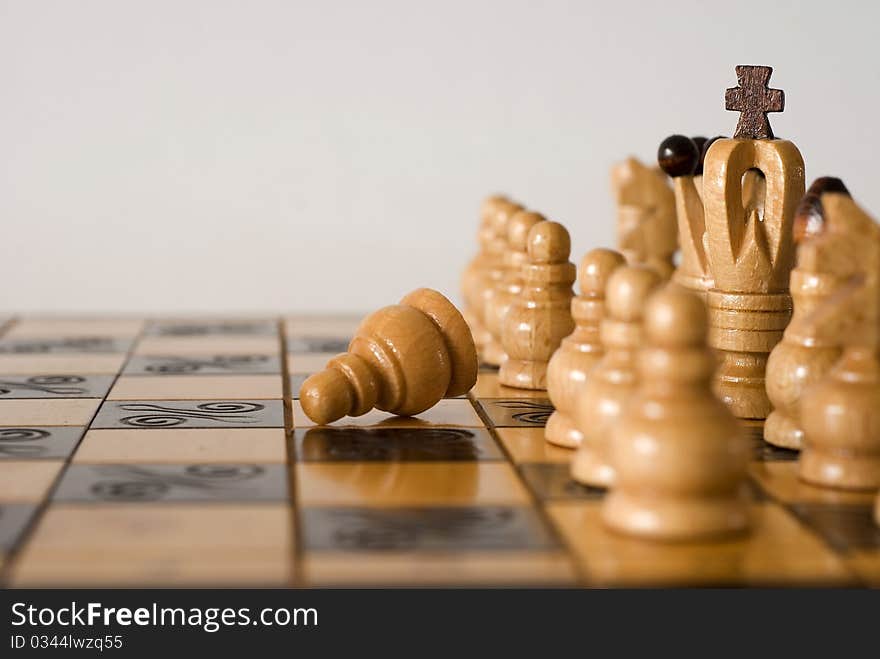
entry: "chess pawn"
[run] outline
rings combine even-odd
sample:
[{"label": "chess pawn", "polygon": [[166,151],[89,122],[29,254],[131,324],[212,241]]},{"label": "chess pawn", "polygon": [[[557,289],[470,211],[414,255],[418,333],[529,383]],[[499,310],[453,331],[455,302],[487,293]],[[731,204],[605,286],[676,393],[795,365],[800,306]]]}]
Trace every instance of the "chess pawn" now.
[{"label": "chess pawn", "polygon": [[[805,389],[810,385],[820,381],[841,355],[842,350],[839,337],[818,338],[810,330],[808,317],[840,286],[840,280],[833,272],[823,272],[814,259],[809,246],[803,247],[798,251],[798,262],[790,276],[790,290],[793,302],[793,317],[783,335],[783,340],[771,351],[767,364],[766,378],[767,394],[774,408],[764,424],[764,439],[775,446],[800,450],[803,436],[798,405]],[[840,179],[823,177],[813,183],[801,203],[795,217],[795,233],[805,238],[820,231],[824,222],[821,195],[827,191],[849,194]]]},{"label": "chess pawn", "polygon": [[610,433],[623,408],[635,390],[637,381],[636,358],[642,339],[642,321],[645,304],[650,294],[660,285],[662,280],[656,272],[644,266],[625,266],[617,269],[609,278],[605,294],[606,315],[601,322],[600,337],[604,354],[581,389],[574,407],[574,421],[583,436],[572,463],[572,476],[577,482],[595,487],[610,487],[614,481],[614,473],[609,460],[609,445]]},{"label": "chess pawn", "polygon": [[880,486],[880,363],[876,349],[865,347],[848,347],[824,379],[806,390],[801,401],[801,419],[804,431],[804,439],[799,468],[801,479],[816,485],[849,490],[877,490]]},{"label": "chess pawn", "polygon": [[576,325],[573,333],[564,339],[551,358],[548,367],[547,380],[549,397],[555,409],[546,423],[545,437],[550,443],[569,448],[576,448],[581,442],[582,434],[573,420],[573,413],[579,391],[584,385],[590,372],[604,354],[599,336],[605,305],[605,288],[612,273],[627,262],[621,254],[609,249],[598,248],[586,253],[580,265],[578,276],[581,294],[571,300],[571,312]]},{"label": "chess pawn", "polygon": [[665,279],[671,278],[674,270],[673,257],[678,247],[675,204],[675,198],[665,175],[657,169],[649,168],[634,158],[630,158],[612,167],[611,182],[617,206],[618,247],[630,265],[642,264],[654,269]]},{"label": "chess pawn", "polygon": [[530,229],[527,240],[528,261],[523,267],[523,288],[506,313],[502,329],[502,345],[507,358],[501,365],[499,380],[501,384],[518,388],[537,390],[546,389],[548,362],[564,337],[568,336],[575,329],[570,309],[576,270],[570,260],[570,237],[564,226],[556,222],[546,221],[535,225]]},{"label": "chess pawn", "polygon": [[504,255],[504,268],[502,277],[498,282],[493,295],[488,299],[485,316],[485,325],[493,339],[493,347],[484,354],[484,361],[491,365],[500,365],[506,357],[500,342],[504,318],[513,301],[521,293],[523,286],[523,267],[528,260],[527,247],[528,233],[534,225],[547,220],[540,213],[521,210],[510,218],[507,228],[507,248]]},{"label": "chess pawn", "polygon": [[486,276],[487,263],[489,259],[489,245],[493,239],[493,232],[490,226],[490,220],[495,214],[498,206],[509,201],[504,195],[493,195],[484,200],[481,209],[478,236],[479,249],[477,253],[468,264],[462,276],[461,287],[464,303],[464,308],[462,314],[471,330],[478,351],[482,352],[483,347],[489,340],[489,335],[481,320],[482,286]]},{"label": "chess pawn", "polygon": [[423,288],[408,294],[396,305],[386,307],[371,314],[361,323],[346,352],[331,359],[324,370],[309,377],[300,389],[300,403],[306,415],[317,424],[327,424],[346,416],[360,416],[374,408],[404,416],[419,414],[437,403],[441,398],[459,396],[470,390],[476,382],[478,363],[472,336],[461,314],[448,299],[434,290]]},{"label": "chess pawn", "polygon": [[490,328],[491,323],[490,310],[496,291],[501,287],[506,271],[505,257],[508,251],[508,228],[511,218],[517,213],[524,210],[521,205],[508,201],[502,201],[495,205],[493,214],[489,216],[489,231],[491,238],[487,244],[487,265],[480,293],[480,322],[486,330],[486,341],[481,353],[482,362],[492,366],[500,366],[506,356],[503,348],[499,341],[493,334]]},{"label": "chess pawn", "polygon": [[675,285],[659,291],[648,300],[644,324],[645,344],[638,358],[639,386],[611,431],[610,460],[616,475],[615,486],[602,505],[603,522],[616,531],[648,539],[677,541],[696,540],[744,531],[749,526],[749,502],[745,480],[752,446],[737,420],[712,392],[710,383],[716,360],[707,347],[707,313],[702,299]]},{"label": "chess pawn", "polygon": [[848,490],[875,490],[880,488],[880,227],[849,196],[839,193],[824,193],[821,198],[827,223],[820,233],[802,244],[811,248],[812,256],[823,268],[838,275],[843,281],[839,289],[810,315],[811,333],[819,340],[838,336],[844,346],[843,355],[822,380],[806,389],[800,401],[800,413],[804,436],[799,468],[800,478],[817,485]]}]

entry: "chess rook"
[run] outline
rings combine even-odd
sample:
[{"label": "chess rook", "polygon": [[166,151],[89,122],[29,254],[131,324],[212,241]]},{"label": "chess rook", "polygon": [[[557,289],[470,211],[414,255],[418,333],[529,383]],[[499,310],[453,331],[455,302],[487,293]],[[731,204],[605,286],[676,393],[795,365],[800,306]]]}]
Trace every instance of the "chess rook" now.
[{"label": "chess rook", "polygon": [[625,264],[625,257],[612,250],[597,248],[587,253],[580,264],[578,278],[581,294],[571,300],[571,312],[576,325],[572,334],[565,338],[550,360],[547,373],[548,394],[555,409],[547,421],[545,437],[550,443],[573,449],[581,444],[582,435],[573,418],[573,412],[580,392],[593,368],[604,354],[600,338],[600,327],[605,307],[605,290],[608,280],[615,270]]},{"label": "chess rook", "polygon": [[[789,277],[794,261],[793,225],[796,208],[804,194],[804,162],[796,146],[786,140],[741,138],[716,140],[707,151],[704,161],[703,198],[706,228],[705,244],[713,286],[707,297],[710,314],[709,344],[719,353],[720,363],[714,382],[714,389],[738,418],[764,419],[772,410],[765,388],[765,371],[769,353],[780,340],[790,319],[792,305],[789,293]],[[748,177],[756,169],[761,175]],[[750,182],[744,194],[744,180]],[[742,81],[742,67],[737,68]],[[758,94],[745,97],[764,98]]]},{"label": "chess rook", "polygon": [[360,416],[374,408],[404,416],[415,415],[428,409],[442,398],[462,395],[474,386],[477,374],[477,356],[471,333],[459,311],[442,294],[430,289],[419,289],[404,297],[399,304],[383,308],[368,316],[360,325],[346,352],[331,359],[323,371],[308,377],[300,391],[300,402],[306,415],[317,424],[327,424],[346,416]]},{"label": "chess rook", "polygon": [[527,242],[528,261],[523,267],[523,288],[506,313],[502,329],[502,345],[507,357],[499,370],[499,382],[504,385],[518,388],[538,390],[546,389],[548,362],[563,339],[573,331],[574,325],[570,310],[576,271],[575,266],[569,262],[570,250],[570,237],[564,226],[556,222],[546,221],[533,226],[529,232]]},{"label": "chess rook", "polygon": [[486,303],[485,317],[485,325],[493,339],[492,346],[484,353],[484,362],[493,365],[499,365],[506,359],[501,342],[501,337],[504,318],[512,303],[521,292],[523,287],[523,267],[528,260],[527,247],[528,234],[533,226],[547,219],[538,213],[522,210],[510,217],[507,228],[507,246],[504,256],[502,278],[498,281],[493,294]]},{"label": "chess rook", "polygon": [[572,476],[577,482],[596,487],[610,487],[614,481],[614,472],[609,461],[609,444],[611,430],[635,389],[637,381],[636,357],[642,340],[642,321],[645,304],[649,296],[662,282],[656,271],[643,266],[627,266],[616,269],[609,279],[606,291],[606,314],[601,323],[600,334],[604,355],[591,372],[580,392],[574,408],[574,421],[583,438],[572,463]]},{"label": "chess rook", "polygon": [[808,243],[800,245],[797,254],[797,265],[790,274],[790,290],[793,302],[793,315],[780,343],[775,346],[768,359],[766,376],[767,392],[773,409],[764,426],[764,439],[775,446],[800,450],[803,439],[799,407],[801,397],[806,388],[822,379],[841,354],[842,348],[839,336],[817,336],[810,318],[813,311],[822,305],[844,282],[819,259],[815,246],[809,239],[824,230],[825,221],[821,195],[826,192],[848,193],[840,179],[823,177],[813,183],[799,206],[795,216],[794,233],[797,241]]},{"label": "chess rook", "polygon": [[819,341],[840,340],[844,346],[843,355],[821,380],[805,390],[800,403],[801,421],[804,433],[798,471],[802,479],[820,486],[851,490],[875,490],[880,488],[880,344],[880,226],[847,195],[840,193],[826,193],[820,196],[826,219],[825,227],[814,237],[803,242],[812,260],[821,270],[834,273],[842,282],[837,291],[817,306],[807,318],[809,334]]},{"label": "chess rook", "polygon": [[633,157],[612,167],[611,177],[612,187],[617,206],[617,229],[619,249],[631,265],[643,264],[654,269],[665,279],[671,277],[674,270],[673,257],[678,247],[675,207],[675,198],[665,175],[656,169],[647,167]]},{"label": "chess rook", "polygon": [[480,302],[480,321],[487,331],[487,340],[482,350],[481,357],[484,363],[498,367],[505,359],[505,353],[499,341],[493,334],[489,327],[491,322],[489,315],[495,293],[502,285],[506,270],[505,258],[508,251],[508,228],[511,218],[520,211],[524,210],[521,205],[508,201],[502,201],[494,205],[494,213],[489,216],[489,229],[491,237],[487,246],[488,256],[484,279],[481,283]]},{"label": "chess rook", "polygon": [[616,484],[603,503],[602,514],[605,523],[616,531],[649,539],[664,540],[694,540],[740,532],[749,526],[749,503],[745,486],[751,447],[737,420],[711,392],[710,383],[715,361],[706,344],[707,322],[705,306],[699,297],[677,286],[667,287],[653,295],[648,302],[644,325],[646,344],[638,356],[639,386],[611,431],[609,453]]}]

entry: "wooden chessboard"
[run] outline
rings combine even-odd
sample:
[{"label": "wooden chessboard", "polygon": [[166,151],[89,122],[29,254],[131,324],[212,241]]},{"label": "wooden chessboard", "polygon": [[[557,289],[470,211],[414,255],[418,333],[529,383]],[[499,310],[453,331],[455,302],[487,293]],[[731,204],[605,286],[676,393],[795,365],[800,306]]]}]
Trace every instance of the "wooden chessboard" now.
[{"label": "wooden chessboard", "polygon": [[0,341],[0,552],[4,586],[264,586],[517,585],[542,586],[743,585],[880,585],[880,531],[871,520],[872,496],[816,489],[796,479],[796,454],[765,446],[755,425],[755,458],[751,469],[756,524],[748,538],[694,545],[653,544],[617,536],[604,529],[598,516],[603,493],[575,484],[568,476],[569,453],[543,441],[543,426],[552,409],[544,394],[499,387],[496,373],[485,369],[469,397],[444,400],[415,420],[374,412],[327,427],[313,428],[295,400],[301,381],[346,345],[357,318],[101,319],[21,317],[4,321]]}]

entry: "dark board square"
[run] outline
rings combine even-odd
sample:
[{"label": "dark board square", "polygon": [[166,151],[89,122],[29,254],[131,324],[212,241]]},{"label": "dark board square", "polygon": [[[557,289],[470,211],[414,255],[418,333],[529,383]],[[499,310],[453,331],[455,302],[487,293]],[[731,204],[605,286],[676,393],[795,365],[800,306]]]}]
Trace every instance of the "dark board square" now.
[{"label": "dark board square", "polygon": [[179,375],[254,374],[270,374],[281,373],[280,359],[274,355],[254,354],[249,355],[165,356],[133,356],[128,362],[124,370],[124,375],[142,375],[146,376]]},{"label": "dark board square", "polygon": [[28,526],[38,506],[32,504],[25,504],[5,503],[0,505],[0,552],[6,553],[12,550],[20,540],[21,536]]},{"label": "dark board square", "polygon": [[492,425],[496,427],[544,427],[550,415],[554,409],[549,399],[539,398],[481,398],[476,401],[487,415]]},{"label": "dark board square", "polygon": [[67,398],[103,398],[107,393],[115,378],[110,375],[90,375],[86,376],[74,375],[0,375],[0,399]]},{"label": "dark board square", "polygon": [[342,353],[347,351],[350,341],[350,337],[331,337],[309,336],[296,336],[287,338],[287,353],[292,354],[325,353]]},{"label": "dark board square", "polygon": [[793,504],[790,508],[797,517],[822,538],[834,549],[840,552],[846,552],[854,550],[880,550],[880,529],[874,520],[872,507],[868,505]]},{"label": "dark board square", "polygon": [[144,401],[104,401],[91,425],[94,429],[135,428],[145,429],[177,427],[184,428],[237,428],[284,427],[283,406],[282,401],[262,400],[209,401],[148,400]]},{"label": "dark board square", "polygon": [[70,456],[81,438],[85,429],[81,427],[17,427],[5,426],[0,428],[0,459],[39,459],[44,458],[65,459]]},{"label": "dark board square", "polygon": [[524,463],[519,467],[523,477],[536,496],[542,500],[592,500],[601,499],[607,492],[603,489],[583,485],[574,480],[571,475],[571,468],[569,464],[549,463]]},{"label": "dark board square", "polygon": [[251,321],[247,320],[237,321],[232,320],[224,321],[154,321],[147,324],[144,333],[149,336],[183,337],[216,336],[273,335],[279,330],[276,321]]},{"label": "dark board square", "polygon": [[282,501],[288,499],[287,468],[283,465],[222,464],[170,465],[90,465],[74,464],[67,469],[53,497],[54,501],[73,502],[141,502],[164,501]]},{"label": "dark board square", "polygon": [[755,460],[767,462],[782,461],[797,461],[799,456],[799,451],[774,446],[762,440],[759,446],[755,446]]},{"label": "dark board square", "polygon": [[126,353],[131,346],[132,340],[109,337],[72,337],[70,338],[19,339],[6,339],[0,340],[0,354],[51,354],[84,353],[96,354],[109,353]]},{"label": "dark board square", "polygon": [[310,551],[339,551],[362,552],[389,551],[445,551],[456,552],[474,550],[545,550],[558,548],[558,541],[532,509],[521,507],[487,506],[483,507],[357,508],[309,507],[301,510],[301,522],[304,535],[304,547]]},{"label": "dark board square", "polygon": [[431,427],[427,428],[317,427],[294,432],[297,458],[302,461],[457,461],[504,460],[503,455],[492,436],[485,429]]}]

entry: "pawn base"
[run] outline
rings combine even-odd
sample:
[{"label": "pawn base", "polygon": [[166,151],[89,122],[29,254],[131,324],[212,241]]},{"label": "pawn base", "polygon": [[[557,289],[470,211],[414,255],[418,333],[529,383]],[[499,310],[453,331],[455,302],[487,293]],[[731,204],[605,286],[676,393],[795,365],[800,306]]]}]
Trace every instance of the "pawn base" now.
[{"label": "pawn base", "polygon": [[499,372],[499,382],[503,385],[516,388],[532,390],[547,390],[547,362],[526,361],[509,358],[501,364]]},{"label": "pawn base", "polygon": [[792,418],[784,414],[780,410],[775,410],[767,417],[764,428],[764,440],[768,443],[776,447],[794,450],[801,450],[803,441],[804,431],[796,423]]},{"label": "pawn base", "polygon": [[583,435],[575,425],[571,417],[557,409],[550,416],[547,422],[545,430],[545,439],[550,443],[563,448],[577,448],[582,443]]},{"label": "pawn base", "polygon": [[845,490],[870,491],[880,489],[880,455],[826,452],[817,450],[808,445],[802,450],[799,463],[799,474],[802,480],[818,486]]},{"label": "pawn base", "polygon": [[732,414],[738,418],[759,420],[766,419],[770,414],[773,408],[766,391],[766,384],[764,378],[751,378],[747,381],[737,381],[733,378],[720,377],[717,373],[713,385],[713,389],[717,397],[725,403]]},{"label": "pawn base", "polygon": [[588,448],[582,443],[572,462],[571,474],[575,481],[587,486],[606,489],[613,486],[615,478],[614,469],[592,449]]},{"label": "pawn base", "polygon": [[483,346],[481,354],[481,361],[485,364],[492,366],[499,367],[503,364],[507,357],[501,345],[493,339],[492,339]]},{"label": "pawn base", "polygon": [[747,498],[736,495],[728,497],[684,499],[637,498],[619,491],[612,491],[605,500],[602,509],[602,517],[605,524],[614,531],[651,540],[668,541],[686,541],[729,536],[745,532],[750,526],[750,512]]}]

